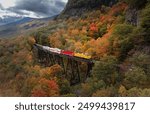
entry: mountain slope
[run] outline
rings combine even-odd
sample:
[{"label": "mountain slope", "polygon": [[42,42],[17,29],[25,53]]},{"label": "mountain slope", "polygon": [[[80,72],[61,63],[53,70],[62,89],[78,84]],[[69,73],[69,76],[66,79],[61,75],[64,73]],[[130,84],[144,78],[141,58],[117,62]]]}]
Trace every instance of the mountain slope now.
[{"label": "mountain slope", "polygon": [[10,16],[3,16],[5,17],[0,17],[0,26],[4,25],[18,21],[24,19],[22,17]]},{"label": "mountain slope", "polygon": [[60,17],[67,17],[76,16],[80,16],[88,11],[95,10],[93,9],[98,9],[103,5],[107,6],[111,6],[117,2],[119,0],[69,0],[65,8],[61,14]]},{"label": "mountain slope", "polygon": [[38,19],[26,17],[20,20],[16,21],[0,26],[0,38],[7,38],[17,36],[17,35],[26,33],[37,29],[48,25],[49,20],[53,19],[55,16],[54,17],[50,17],[41,19]]}]

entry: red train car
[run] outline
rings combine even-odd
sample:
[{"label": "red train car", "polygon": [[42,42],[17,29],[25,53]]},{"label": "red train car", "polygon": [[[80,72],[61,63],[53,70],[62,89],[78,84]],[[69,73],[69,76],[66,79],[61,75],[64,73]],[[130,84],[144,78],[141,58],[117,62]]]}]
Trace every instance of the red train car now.
[{"label": "red train car", "polygon": [[70,56],[74,56],[74,52],[70,51],[62,50],[61,53],[62,54]]}]

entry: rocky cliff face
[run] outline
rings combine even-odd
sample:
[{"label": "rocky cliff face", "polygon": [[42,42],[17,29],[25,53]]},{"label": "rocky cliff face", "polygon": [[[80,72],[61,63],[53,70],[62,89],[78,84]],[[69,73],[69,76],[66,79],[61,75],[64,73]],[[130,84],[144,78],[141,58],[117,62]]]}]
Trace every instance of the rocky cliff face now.
[{"label": "rocky cliff face", "polygon": [[61,14],[60,17],[62,16],[65,17],[63,16],[67,17],[76,16],[80,16],[84,13],[88,11],[89,11],[100,8],[102,5],[111,6],[117,2],[119,0],[68,0],[68,2],[64,10]]},{"label": "rocky cliff face", "polygon": [[133,8],[129,8],[126,12],[125,18],[127,23],[131,24],[135,26],[138,26],[139,24],[139,19],[140,21],[139,17],[140,18],[139,14],[140,14],[138,10]]}]

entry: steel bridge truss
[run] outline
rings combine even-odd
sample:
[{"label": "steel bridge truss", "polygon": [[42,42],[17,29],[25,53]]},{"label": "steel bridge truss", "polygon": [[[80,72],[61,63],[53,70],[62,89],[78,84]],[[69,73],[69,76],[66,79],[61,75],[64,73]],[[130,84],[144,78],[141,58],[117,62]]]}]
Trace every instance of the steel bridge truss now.
[{"label": "steel bridge truss", "polygon": [[[89,76],[90,78],[91,71],[94,64],[93,64],[92,60],[84,59],[85,58],[80,58],[72,56],[65,55],[61,54],[54,53],[47,50],[43,49],[41,45],[34,45],[34,49],[37,55],[38,59],[38,61],[42,64],[46,66],[44,67],[49,67],[54,65],[56,64],[60,65],[63,69],[64,75],[65,73],[65,78],[70,81],[70,85],[74,85],[82,82],[86,82],[85,81]],[[86,72],[85,70],[83,75],[83,73],[81,75],[82,70],[81,72],[81,67],[82,64],[86,64]]]}]

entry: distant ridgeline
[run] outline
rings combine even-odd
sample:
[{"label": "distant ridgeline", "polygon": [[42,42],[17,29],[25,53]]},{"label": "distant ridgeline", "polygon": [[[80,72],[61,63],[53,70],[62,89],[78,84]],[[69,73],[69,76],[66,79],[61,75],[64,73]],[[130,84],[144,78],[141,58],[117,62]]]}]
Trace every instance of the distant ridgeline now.
[{"label": "distant ridgeline", "polygon": [[65,17],[76,16],[80,16],[84,13],[90,10],[91,11],[93,9],[97,9],[104,5],[107,6],[111,6],[118,2],[118,0],[68,0],[68,2],[64,10],[61,14],[60,17]]}]

